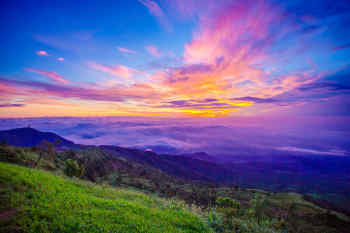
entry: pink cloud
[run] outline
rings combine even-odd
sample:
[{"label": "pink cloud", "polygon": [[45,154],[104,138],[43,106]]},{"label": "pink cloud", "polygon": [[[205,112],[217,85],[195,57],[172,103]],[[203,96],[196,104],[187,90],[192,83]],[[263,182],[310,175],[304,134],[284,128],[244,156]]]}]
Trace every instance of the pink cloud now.
[{"label": "pink cloud", "polygon": [[88,87],[68,85],[60,85],[41,82],[29,81],[22,81],[8,80],[0,77],[0,96],[9,100],[14,97],[31,98],[40,96],[40,98],[45,97],[50,97],[54,96],[58,98],[68,99],[70,98],[74,99],[75,98],[85,100],[116,102],[122,102],[125,100],[130,100],[157,99],[161,99],[161,91],[156,89],[152,85],[145,83],[137,83],[129,86],[121,85],[110,87]]},{"label": "pink cloud", "polygon": [[162,54],[158,49],[158,48],[152,45],[147,46],[145,47],[148,52],[153,56],[157,57],[161,57],[162,55]]},{"label": "pink cloud", "polygon": [[156,17],[158,21],[166,30],[171,31],[172,29],[172,27],[168,19],[163,11],[157,3],[151,0],[139,0],[140,3],[147,7],[150,13],[151,14]]},{"label": "pink cloud", "polygon": [[128,49],[121,47],[117,47],[117,48],[120,52],[132,54],[136,54],[137,52],[133,50]]},{"label": "pink cloud", "polygon": [[131,78],[134,74],[138,72],[136,69],[130,68],[126,66],[120,65],[111,66],[93,63],[89,63],[89,66],[94,69],[100,71],[111,74],[115,76],[121,77],[127,79]]},{"label": "pink cloud", "polygon": [[56,82],[62,84],[67,84],[70,82],[55,72],[46,71],[34,69],[28,68],[25,70],[34,73],[36,73],[47,77]]},{"label": "pink cloud", "polygon": [[[233,60],[245,60],[250,63],[262,59],[266,48],[270,46],[273,41],[274,37],[270,35],[269,30],[271,25],[282,18],[278,11],[273,11],[270,6],[266,4],[262,1],[258,1],[254,3],[248,1],[246,2],[239,2],[226,7],[219,11],[213,16],[202,19],[200,31],[194,34],[194,40],[185,46],[185,58],[187,62],[194,63],[214,63],[217,59],[222,57]],[[264,42],[257,49],[256,47],[259,42]]]},{"label": "pink cloud", "polygon": [[48,56],[48,53],[46,51],[42,50],[38,51],[35,53],[39,56]]},{"label": "pink cloud", "polygon": [[58,57],[57,60],[60,61],[64,61],[64,58],[62,57]]}]

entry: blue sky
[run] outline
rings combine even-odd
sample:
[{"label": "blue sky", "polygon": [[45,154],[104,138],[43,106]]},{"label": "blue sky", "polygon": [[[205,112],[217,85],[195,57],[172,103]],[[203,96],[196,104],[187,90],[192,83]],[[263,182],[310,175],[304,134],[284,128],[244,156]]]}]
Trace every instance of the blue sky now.
[{"label": "blue sky", "polygon": [[215,1],[171,0],[89,1],[2,1],[0,11],[1,19],[0,60],[0,113],[2,117],[81,116],[221,117],[274,115],[348,115],[349,74],[350,32],[346,29],[350,22],[350,8],[346,1],[265,1],[251,1],[225,0]]}]

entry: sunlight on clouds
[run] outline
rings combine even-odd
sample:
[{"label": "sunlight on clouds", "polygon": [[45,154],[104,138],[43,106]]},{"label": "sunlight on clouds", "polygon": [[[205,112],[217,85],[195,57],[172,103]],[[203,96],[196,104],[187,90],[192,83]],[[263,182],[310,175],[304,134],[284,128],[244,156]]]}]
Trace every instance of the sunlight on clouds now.
[{"label": "sunlight on clouds", "polygon": [[[0,76],[0,95],[9,103],[21,101],[25,105],[9,110],[13,116],[30,115],[43,115],[46,110],[54,116],[87,116],[95,114],[101,116],[125,116],[129,115],[148,116],[225,117],[235,115],[257,115],[271,111],[284,109],[293,104],[301,105],[309,100],[299,88],[316,82],[333,71],[323,72],[314,62],[312,56],[315,52],[304,34],[310,38],[316,30],[310,29],[310,16],[298,18],[287,14],[283,5],[278,5],[274,2],[260,0],[234,1],[203,2],[178,0],[167,2],[172,14],[180,13],[187,20],[192,19],[195,24],[195,28],[190,39],[181,38],[182,43],[177,49],[181,52],[168,58],[169,51],[164,45],[146,37],[145,42],[138,45],[121,42],[101,43],[92,31],[85,36],[76,36],[75,45],[64,39],[64,44],[77,54],[81,51],[80,44],[86,44],[94,57],[99,49],[106,53],[106,58],[84,57],[84,63],[75,65],[85,67],[69,77],[80,81],[71,82],[53,70],[28,68],[24,70],[49,78],[41,82],[29,80],[18,80]],[[136,3],[156,18],[160,24],[169,29],[176,25],[170,23],[170,15],[165,3],[160,4],[150,0],[140,0]],[[47,44],[60,49],[63,40],[57,38],[51,44],[44,40]],[[47,51],[41,50],[35,53],[40,56],[48,56]],[[30,100],[35,99],[33,95],[42,97],[42,106],[37,98],[31,105]],[[89,76],[89,83],[84,78],[84,68]],[[335,51],[346,49],[347,43]],[[145,50],[150,56],[140,53],[141,49]],[[133,56],[120,56],[121,52]],[[58,57],[57,61],[64,61],[64,57]],[[72,67],[65,67],[64,73]],[[70,104],[67,107],[59,102]],[[111,47],[113,53],[107,54]],[[68,61],[59,65],[64,67]],[[295,60],[296,53],[301,55]],[[312,99],[315,94],[311,92]]]}]

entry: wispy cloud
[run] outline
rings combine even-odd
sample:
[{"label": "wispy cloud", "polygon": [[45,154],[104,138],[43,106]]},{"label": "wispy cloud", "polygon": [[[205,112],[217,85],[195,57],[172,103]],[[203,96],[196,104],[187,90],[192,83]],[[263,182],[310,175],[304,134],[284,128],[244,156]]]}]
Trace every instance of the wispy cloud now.
[{"label": "wispy cloud", "polygon": [[58,57],[57,60],[62,62],[62,61],[66,60],[62,57]]},{"label": "wispy cloud", "polygon": [[130,79],[136,72],[137,74],[137,70],[126,66],[120,65],[111,66],[93,63],[89,63],[89,66],[93,69],[107,73],[108,73],[115,76],[121,77],[126,79]]},{"label": "wispy cloud", "polygon": [[22,107],[26,105],[23,104],[0,104],[0,108],[4,108],[15,107]]},{"label": "wispy cloud", "polygon": [[32,81],[19,81],[0,78],[0,95],[6,92],[6,96],[20,96],[23,98],[29,98],[35,96],[47,96],[68,99],[68,98],[75,99],[112,102],[121,102],[131,100],[142,100],[147,99],[149,100],[161,98],[161,92],[155,89],[150,85],[146,83],[140,83],[128,86],[122,85],[114,87],[79,87],[71,85],[61,85]]},{"label": "wispy cloud", "polygon": [[115,47],[121,52],[131,54],[136,54],[137,52],[136,51],[121,47]]},{"label": "wispy cloud", "polygon": [[24,69],[29,72],[36,73],[44,76],[49,78],[57,83],[62,84],[67,84],[70,82],[63,77],[57,73],[55,72],[41,70],[29,68]]},{"label": "wispy cloud", "polygon": [[234,98],[231,100],[246,101],[257,103],[273,103],[278,102],[278,100],[271,98],[260,98],[247,96],[245,97]]},{"label": "wispy cloud", "polygon": [[153,45],[150,45],[145,47],[148,52],[153,56],[157,57],[161,57],[163,54],[159,51],[157,47]]},{"label": "wispy cloud", "polygon": [[298,152],[303,154],[307,154],[324,155],[342,156],[347,156],[348,154],[348,152],[344,150],[334,150],[336,149],[325,151],[317,150],[313,149],[301,148],[290,146],[286,146],[288,147],[277,147],[276,149],[285,151]]},{"label": "wispy cloud", "polygon": [[336,51],[350,48],[350,43],[349,43],[347,44],[346,44],[333,48],[334,51]]},{"label": "wispy cloud", "polygon": [[48,56],[49,55],[46,51],[42,50],[40,50],[35,53],[39,56]]},{"label": "wispy cloud", "polygon": [[151,0],[139,0],[140,3],[147,7],[150,13],[151,14],[156,17],[158,21],[166,30],[171,31],[172,31],[172,27],[167,17],[164,12],[156,2]]}]

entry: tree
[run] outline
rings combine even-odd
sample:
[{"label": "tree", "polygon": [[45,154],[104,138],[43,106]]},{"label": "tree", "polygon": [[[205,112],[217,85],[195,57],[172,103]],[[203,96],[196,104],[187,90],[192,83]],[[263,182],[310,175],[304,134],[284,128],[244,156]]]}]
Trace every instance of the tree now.
[{"label": "tree", "polygon": [[227,197],[220,197],[218,198],[217,198],[216,202],[218,206],[223,207],[229,207],[237,209],[240,209],[240,203],[237,201]]},{"label": "tree", "polygon": [[4,139],[0,141],[0,146],[6,146],[7,145],[5,140]]},{"label": "tree", "polygon": [[42,158],[43,154],[43,152],[37,147],[35,147],[36,152],[37,150],[38,156],[38,157],[33,166],[33,168],[36,168],[40,162]]},{"label": "tree", "polygon": [[67,159],[65,162],[66,167],[64,171],[66,175],[72,177],[74,176],[80,178],[84,176],[84,172],[85,172],[84,166],[78,164],[77,161],[71,159]]},{"label": "tree", "polygon": [[121,186],[122,181],[122,177],[120,173],[118,173],[115,179],[116,186]]}]

